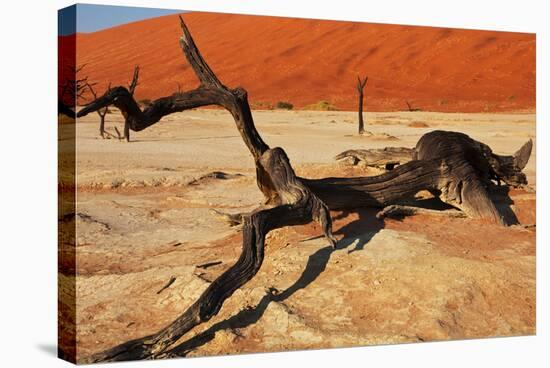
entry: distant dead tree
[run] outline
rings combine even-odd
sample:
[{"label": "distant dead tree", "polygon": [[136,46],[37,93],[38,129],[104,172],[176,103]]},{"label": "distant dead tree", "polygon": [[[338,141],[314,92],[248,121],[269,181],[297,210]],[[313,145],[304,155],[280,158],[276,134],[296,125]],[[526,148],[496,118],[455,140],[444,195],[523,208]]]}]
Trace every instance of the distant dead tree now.
[{"label": "distant dead tree", "polygon": [[[117,134],[117,136],[115,136],[105,130],[105,119],[106,115],[110,112],[108,107],[104,107],[106,108],[99,109],[96,111],[98,115],[100,118],[100,125],[99,129],[101,137],[105,139],[106,137],[110,137],[117,138],[119,141],[123,138],[119,131],[116,127],[114,128]],[[89,90],[95,101],[98,97],[97,94],[94,89],[92,85],[89,85]],[[111,89],[111,85],[110,83],[105,93],[107,93]]]},{"label": "distant dead tree", "polygon": [[419,108],[413,108],[409,102],[407,100],[406,102],[408,109],[409,112],[414,112],[421,111],[421,109]]},{"label": "distant dead tree", "polygon": [[[124,137],[128,142],[130,138],[129,129],[130,131],[130,126],[128,122],[127,116],[123,111],[124,121],[124,135],[121,134],[116,126],[114,128],[116,132],[117,137],[105,130],[105,119],[106,115],[110,112],[107,106],[105,108],[96,109],[96,111],[100,118],[100,122],[99,131],[102,138],[111,137],[116,138],[120,140]],[[138,84],[139,72],[139,66],[136,65],[134,69],[133,77],[131,81],[128,85],[128,91],[132,97]],[[89,83],[86,76],[86,78],[81,80],[83,84],[92,95],[94,97],[94,101],[98,99],[98,96],[93,87],[96,83]],[[109,93],[111,89],[111,85],[110,83],[104,95]]]},{"label": "distant dead tree", "polygon": [[88,83],[88,77],[81,78],[77,78],[78,75],[87,64],[79,66],[81,67],[69,66],[65,67],[69,70],[69,74],[73,77],[65,80],[61,86],[61,90],[58,96],[58,114],[61,114],[73,119],[76,119],[75,107],[78,103],[79,99],[83,98],[86,92],[92,84]]},{"label": "distant dead tree", "polygon": [[360,78],[360,76],[357,76],[357,89],[359,98],[358,103],[358,132],[361,136],[365,131],[364,129],[363,110],[364,88],[368,80],[368,76],[367,76],[363,79]]},{"label": "distant dead tree", "polygon": [[415,147],[413,159],[378,176],[309,179],[297,176],[284,149],[280,147],[269,147],[256,128],[245,88],[227,88],[218,78],[203,58],[181,16],[182,33],[180,45],[187,60],[200,82],[197,88],[157,99],[142,110],[128,89],[122,86],[113,88],[77,113],[80,117],[110,105],[118,107],[133,131],[140,131],[154,125],[167,115],[209,105],[220,105],[230,113],[256,168],[256,182],[265,199],[264,203],[251,212],[230,215],[231,222],[242,223],[242,251],[237,261],[217,277],[185,311],[159,331],[134,339],[84,358],[79,363],[165,358],[178,355],[177,344],[184,335],[202,323],[208,321],[219,312],[223,304],[235,291],[253,278],[260,269],[263,262],[267,233],[279,228],[317,222],[328,243],[336,248],[337,242],[332,232],[331,210],[345,210],[367,207],[385,208],[414,198],[419,191],[426,190],[471,217],[480,218],[501,225],[507,224],[489,196],[488,186],[494,177],[505,177],[512,172],[514,182],[523,183],[527,181],[521,172],[531,154],[532,142],[528,142],[513,156],[495,157],[489,147],[461,133],[439,132],[424,135]]}]

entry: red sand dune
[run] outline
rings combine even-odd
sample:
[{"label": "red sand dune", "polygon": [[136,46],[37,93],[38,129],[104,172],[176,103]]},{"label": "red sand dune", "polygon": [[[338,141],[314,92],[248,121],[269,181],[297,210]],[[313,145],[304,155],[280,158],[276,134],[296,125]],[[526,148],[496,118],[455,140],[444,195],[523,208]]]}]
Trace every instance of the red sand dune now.
[{"label": "red sand dune", "polygon": [[[432,111],[535,111],[535,34],[482,31],[316,20],[205,13],[186,13],[184,17],[204,57],[223,82],[230,87],[242,86],[247,89],[251,103],[287,101],[299,108],[325,99],[343,110],[356,110],[357,98],[355,87],[357,75],[369,75],[369,80],[365,92],[367,109],[371,111],[407,110],[406,100],[414,107]],[[174,93],[180,84],[182,90],[194,88],[197,82],[179,46],[180,28],[177,16],[165,16],[120,26],[89,34],[77,34],[77,65],[87,64],[82,74],[99,83],[97,89],[102,92],[110,82],[114,85],[128,85],[135,64],[141,66],[140,83],[136,92],[137,99],[153,99]]]},{"label": "red sand dune", "polygon": [[63,95],[63,102],[68,105],[74,105],[74,95],[66,91],[64,94],[62,89],[67,88],[67,80],[74,80],[74,74],[76,59],[76,35],[72,34],[72,35],[58,37],[58,95]]}]

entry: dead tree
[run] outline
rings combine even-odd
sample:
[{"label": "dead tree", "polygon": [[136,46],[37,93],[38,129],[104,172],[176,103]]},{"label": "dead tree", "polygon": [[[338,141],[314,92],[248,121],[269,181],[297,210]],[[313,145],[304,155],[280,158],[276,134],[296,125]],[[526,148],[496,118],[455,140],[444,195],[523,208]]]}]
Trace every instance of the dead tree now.
[{"label": "dead tree", "polygon": [[[136,88],[138,86],[139,70],[139,66],[136,65],[134,69],[133,77],[131,82],[128,87],[128,90],[131,96],[133,96]],[[125,116],[124,131],[124,136],[127,142],[131,141],[130,140],[130,125]]]},{"label": "dead tree", "polygon": [[530,157],[532,149],[532,140],[530,139],[517,151],[512,155],[501,155],[494,153],[488,145],[473,139],[463,133],[437,130],[424,134],[418,142],[415,148],[397,147],[387,147],[380,149],[363,149],[347,150],[335,156],[336,160],[348,160],[354,165],[361,164],[388,170],[392,170],[395,166],[404,164],[410,161],[420,159],[444,159],[448,156],[470,157],[470,164],[477,168],[479,176],[494,180],[498,186],[503,182],[507,185],[515,187],[520,187],[527,184],[526,176],[522,171],[525,167]]},{"label": "dead tree", "polygon": [[[106,107],[102,109],[98,109],[96,112],[100,118],[100,129],[99,127],[101,137],[105,139],[105,117],[109,111],[109,107]],[[92,87],[91,92],[94,97],[94,100],[97,99],[97,95],[93,89]]]},{"label": "dead tree", "polygon": [[[128,142],[130,138],[129,131],[129,125],[127,121],[126,117],[123,112],[123,115],[125,120],[124,127],[124,135],[121,135],[117,128],[115,126],[115,130],[118,136],[115,136],[105,130],[105,119],[106,115],[111,111],[106,107],[95,110],[100,118],[100,122],[99,131],[102,138],[111,137],[121,140],[123,136]],[[132,81],[129,83],[128,88],[129,93],[133,96],[133,95],[138,84],[139,72],[139,66],[135,66]],[[98,98],[97,94],[93,88],[96,83],[92,84],[88,82],[87,78],[82,80],[87,89],[89,90],[93,97],[95,102]],[[111,89],[111,84],[109,83],[107,90],[104,95],[108,94]]]},{"label": "dead tree", "polygon": [[364,150],[348,150],[336,156],[337,160],[350,156],[353,160],[368,159],[367,165],[377,166],[384,163],[389,170],[388,164],[402,163],[393,171],[397,171],[417,163],[438,162],[443,173],[447,171],[444,175],[440,175],[437,182],[425,188],[444,202],[463,211],[467,216],[484,218],[501,223],[505,223],[490,198],[488,190],[495,181],[498,186],[503,182],[508,186],[521,187],[527,184],[526,176],[522,171],[525,167],[530,157],[532,149],[532,140],[528,140],[521,148],[512,155],[499,155],[493,152],[489,146],[473,139],[463,133],[435,130],[422,136],[414,149],[399,147],[388,147],[384,149]]},{"label": "dead tree", "polygon": [[270,148],[263,140],[255,126],[245,90],[239,87],[232,89],[223,85],[202,57],[181,17],[182,34],[180,44],[185,55],[200,83],[197,88],[158,99],[142,110],[126,87],[115,87],[77,113],[79,117],[112,104],[121,110],[133,131],[140,131],[156,123],[166,115],[208,105],[218,105],[229,111],[233,117],[236,126],[255,163],[257,185],[266,198],[265,204],[255,210],[240,217],[243,224],[242,235],[242,252],[236,263],[215,279],[194,303],[170,324],[158,332],[148,336],[129,341],[84,359],[82,363],[160,358],[170,356],[172,346],[187,332],[216,315],[226,299],[255,275],[262,265],[266,235],[272,230],[283,227],[318,222],[328,242],[335,247],[336,241],[332,233],[332,221],[328,209],[347,209],[369,206],[385,207],[404,198],[409,198],[421,190],[438,190],[451,199],[459,195],[468,197],[467,203],[480,203],[459,208],[471,216],[482,217],[501,223],[501,219],[494,208],[486,204],[475,183],[467,182],[458,186],[456,170],[468,166],[468,162],[456,161],[448,163],[440,159],[423,159],[411,161],[387,173],[373,177],[309,179],[297,177],[284,150],[278,147]]},{"label": "dead tree", "polygon": [[[106,107],[96,110],[96,112],[100,118],[100,125],[99,129],[101,137],[105,139],[105,138],[110,137],[116,138],[121,141],[122,137],[119,132],[118,129],[115,128],[117,135],[116,137],[112,134],[106,131],[105,128],[105,119],[106,115],[110,112],[108,107]],[[94,89],[92,85],[88,85],[89,90],[95,100],[98,98],[97,94]],[[110,83],[106,91],[109,91],[111,87]]]},{"label": "dead tree", "polygon": [[358,104],[358,132],[361,136],[365,131],[364,128],[363,111],[364,89],[365,86],[368,80],[368,76],[367,76],[362,80],[358,75],[357,77],[358,81],[357,82],[357,86],[356,86],[358,93],[358,99],[359,97]]},{"label": "dead tree", "polygon": [[[456,161],[460,158],[466,162],[475,170],[476,178],[482,181],[485,185],[489,185],[492,180],[496,181],[500,185],[501,181],[510,186],[517,187],[523,186],[527,184],[526,176],[522,171],[527,164],[531,154],[533,142],[530,138],[521,148],[512,155],[501,155],[494,153],[489,146],[481,142],[475,140],[463,133],[437,130],[425,134],[419,139],[413,153],[413,160],[439,159],[446,158],[449,163]],[[471,180],[464,176],[463,180]]]},{"label": "dead tree", "polygon": [[88,83],[88,77],[80,78],[80,80],[77,76],[87,64],[85,64],[78,67],[68,66],[69,73],[74,77],[70,79],[66,79],[61,87],[61,90],[58,96],[58,114],[61,114],[73,119],[77,118],[73,106],[77,104],[79,99],[83,98],[88,89],[94,84]]}]

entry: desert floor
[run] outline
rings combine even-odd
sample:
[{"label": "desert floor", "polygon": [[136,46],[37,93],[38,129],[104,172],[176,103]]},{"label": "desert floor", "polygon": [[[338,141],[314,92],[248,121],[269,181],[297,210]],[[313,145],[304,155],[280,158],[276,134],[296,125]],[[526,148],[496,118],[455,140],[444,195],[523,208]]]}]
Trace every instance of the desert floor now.
[{"label": "desert floor", "polygon": [[[535,333],[535,228],[491,226],[479,220],[420,215],[401,219],[376,220],[376,209],[359,209],[355,211],[332,213],[339,248],[333,251],[316,224],[279,229],[268,234],[265,261],[257,276],[226,301],[220,313],[182,338],[176,352],[182,356],[188,356],[441,340]],[[228,113],[221,110],[196,110],[166,116],[161,122],[142,132],[133,133],[131,143],[98,137],[98,116],[93,113],[78,121],[77,276],[77,337],[79,358],[134,338],[145,336],[162,328],[184,311],[218,275],[236,261],[242,244],[240,232],[211,213],[212,209],[235,213],[252,210],[263,200],[256,185],[253,161]],[[254,111],[257,128],[268,145],[284,147],[298,175],[306,177],[377,175],[377,170],[336,162],[333,157],[345,149],[396,146],[413,147],[422,134],[435,129],[462,131],[491,146],[496,153],[511,154],[535,134],[535,114],[449,114],[420,112],[366,113],[367,129],[374,135],[358,137],[355,112]],[[511,207],[522,224],[535,224],[535,193],[522,190],[511,190]],[[535,149],[525,170],[530,184],[535,189]],[[116,111],[106,117],[110,132],[115,124],[122,132],[122,117]],[[215,170],[230,174],[225,178],[207,177]]]}]

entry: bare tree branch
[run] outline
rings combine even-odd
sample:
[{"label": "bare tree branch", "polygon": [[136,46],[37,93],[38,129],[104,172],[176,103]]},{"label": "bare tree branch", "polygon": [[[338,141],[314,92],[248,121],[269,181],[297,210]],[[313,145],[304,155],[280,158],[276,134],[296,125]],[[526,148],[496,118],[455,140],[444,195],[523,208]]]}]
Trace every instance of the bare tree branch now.
[{"label": "bare tree branch", "polygon": [[138,85],[139,71],[140,70],[139,66],[136,65],[134,69],[133,77],[131,82],[129,85],[128,89],[130,93],[130,94],[134,95],[135,90]]}]

